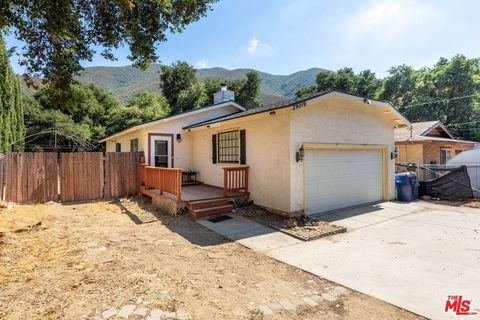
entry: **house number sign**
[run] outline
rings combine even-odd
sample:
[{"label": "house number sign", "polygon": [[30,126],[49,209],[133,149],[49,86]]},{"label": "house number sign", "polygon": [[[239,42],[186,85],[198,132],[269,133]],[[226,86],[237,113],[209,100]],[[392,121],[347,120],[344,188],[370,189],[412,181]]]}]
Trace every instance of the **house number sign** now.
[{"label": "house number sign", "polygon": [[292,109],[295,110],[299,109],[306,106],[306,101],[303,101],[296,103],[292,105]]}]

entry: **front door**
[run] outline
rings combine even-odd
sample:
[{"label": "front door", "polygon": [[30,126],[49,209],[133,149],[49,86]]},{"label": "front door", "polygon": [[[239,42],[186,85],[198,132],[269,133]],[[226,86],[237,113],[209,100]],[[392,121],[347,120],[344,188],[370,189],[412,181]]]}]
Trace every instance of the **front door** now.
[{"label": "front door", "polygon": [[166,167],[164,168],[172,167],[172,162],[171,145],[172,141],[171,137],[167,136],[152,136],[150,143],[150,153],[151,151],[150,160],[150,165],[157,167]]}]

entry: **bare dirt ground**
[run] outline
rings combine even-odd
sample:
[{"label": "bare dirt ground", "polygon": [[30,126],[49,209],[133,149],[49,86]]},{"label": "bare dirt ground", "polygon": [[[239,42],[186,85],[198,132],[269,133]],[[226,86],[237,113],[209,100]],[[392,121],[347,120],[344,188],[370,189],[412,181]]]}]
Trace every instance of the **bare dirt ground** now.
[{"label": "bare dirt ground", "polygon": [[[0,319],[101,319],[100,314],[109,307],[133,304],[166,310],[182,309],[193,319],[233,319],[232,309],[238,308],[246,310],[283,298],[294,299],[302,296],[325,293],[338,285],[284,264],[231,242],[199,225],[187,217],[170,217],[152,210],[144,200],[138,204],[130,202],[131,212],[123,210],[119,204],[104,202],[62,205],[57,203],[32,206],[24,205],[0,211]],[[333,302],[323,301],[317,307],[302,306],[293,311],[279,311],[266,317],[255,311],[248,311],[243,319],[417,319],[420,317],[371,297],[349,290]]]}]

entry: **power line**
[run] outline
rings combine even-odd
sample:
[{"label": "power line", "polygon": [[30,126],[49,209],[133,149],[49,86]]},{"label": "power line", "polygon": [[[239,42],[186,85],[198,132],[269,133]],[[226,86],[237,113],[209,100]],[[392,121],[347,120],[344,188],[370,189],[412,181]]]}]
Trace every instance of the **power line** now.
[{"label": "power line", "polygon": [[463,99],[475,97],[480,97],[480,94],[472,94],[474,95],[469,95],[458,97],[453,97],[455,98],[437,100],[420,103],[403,106],[402,106],[398,108],[407,109],[413,107],[415,107],[430,104],[442,102],[446,102],[450,101]]},{"label": "power line", "polygon": [[448,124],[448,126],[454,126],[463,125],[475,123],[479,123],[480,121],[480,120],[476,121],[472,121],[470,122],[458,123]]}]

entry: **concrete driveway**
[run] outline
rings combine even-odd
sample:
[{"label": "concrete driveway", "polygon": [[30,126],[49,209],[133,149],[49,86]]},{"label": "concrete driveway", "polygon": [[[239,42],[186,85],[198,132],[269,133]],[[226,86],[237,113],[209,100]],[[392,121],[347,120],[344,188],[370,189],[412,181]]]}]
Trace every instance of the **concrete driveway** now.
[{"label": "concrete driveway", "polygon": [[[461,294],[464,298],[472,300],[472,311],[480,313],[480,209],[456,207],[419,201],[408,204],[389,202],[346,210],[320,216],[321,219],[347,227],[349,232],[309,242],[302,242],[261,226],[251,226],[235,234],[231,238],[253,249],[261,251],[274,258],[345,286],[370,295],[400,307],[432,319],[459,318],[451,312],[444,313],[447,296]],[[236,228],[228,228],[228,220],[214,226],[204,223],[203,224],[228,237]]]}]

